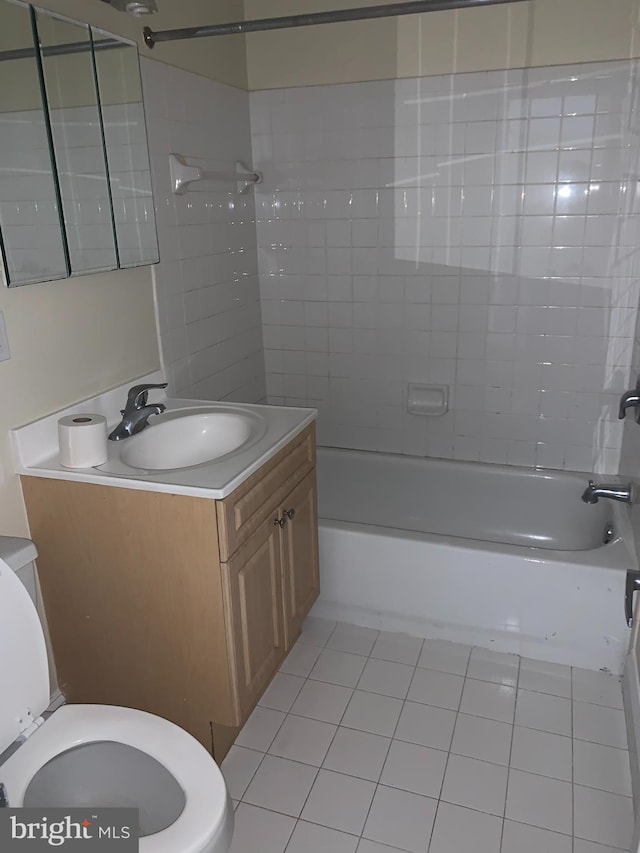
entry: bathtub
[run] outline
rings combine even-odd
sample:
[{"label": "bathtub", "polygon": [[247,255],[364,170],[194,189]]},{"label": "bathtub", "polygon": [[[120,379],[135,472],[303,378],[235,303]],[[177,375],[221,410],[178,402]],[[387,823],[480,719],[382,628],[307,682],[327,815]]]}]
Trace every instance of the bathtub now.
[{"label": "bathtub", "polygon": [[605,499],[592,506],[580,501],[588,475],[327,448],[318,448],[319,537],[321,593],[312,613],[317,616],[429,638],[447,639],[552,662],[621,673],[630,637],[624,618],[625,572],[637,566],[627,506]]}]

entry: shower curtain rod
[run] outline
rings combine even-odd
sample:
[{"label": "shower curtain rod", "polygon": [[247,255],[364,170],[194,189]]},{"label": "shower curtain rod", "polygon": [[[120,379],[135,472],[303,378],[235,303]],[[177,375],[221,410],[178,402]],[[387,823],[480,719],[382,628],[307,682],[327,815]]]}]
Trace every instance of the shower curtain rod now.
[{"label": "shower curtain rod", "polygon": [[310,26],[315,25],[391,17],[437,11],[496,5],[517,2],[525,2],[525,0],[413,0],[413,2],[399,2],[390,4],[261,19],[220,24],[208,26],[174,29],[155,32],[147,26],[143,31],[144,41],[149,48],[153,48],[157,42],[245,33]]}]

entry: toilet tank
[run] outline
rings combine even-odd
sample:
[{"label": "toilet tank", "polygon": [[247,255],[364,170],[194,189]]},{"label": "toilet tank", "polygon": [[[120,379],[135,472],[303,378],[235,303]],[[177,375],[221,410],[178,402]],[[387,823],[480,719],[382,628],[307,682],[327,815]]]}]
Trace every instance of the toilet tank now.
[{"label": "toilet tank", "polygon": [[46,644],[50,678],[50,694],[52,698],[58,694],[58,686],[49,633],[41,597],[36,568],[34,561],[37,556],[37,549],[32,540],[24,538],[0,536],[0,559],[4,560],[16,574],[27,590],[36,608],[41,622]]}]

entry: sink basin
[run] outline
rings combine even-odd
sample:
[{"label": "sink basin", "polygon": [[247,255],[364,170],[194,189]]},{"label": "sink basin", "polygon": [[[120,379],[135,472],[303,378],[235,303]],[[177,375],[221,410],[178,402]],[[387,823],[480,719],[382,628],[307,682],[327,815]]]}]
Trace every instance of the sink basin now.
[{"label": "sink basin", "polygon": [[237,452],[256,441],[264,432],[265,424],[261,415],[232,407],[223,408],[175,410],[151,419],[144,431],[127,440],[121,451],[121,461],[131,467],[152,470],[165,470],[197,466]]}]

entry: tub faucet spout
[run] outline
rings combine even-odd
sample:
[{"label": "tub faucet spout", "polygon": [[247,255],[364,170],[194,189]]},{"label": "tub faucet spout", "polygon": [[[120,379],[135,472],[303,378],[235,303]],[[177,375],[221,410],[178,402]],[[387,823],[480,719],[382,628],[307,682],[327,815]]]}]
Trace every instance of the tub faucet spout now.
[{"label": "tub faucet spout", "polygon": [[599,484],[589,479],[589,483],[581,497],[584,502],[590,504],[597,504],[600,498],[607,498],[631,504],[634,500],[635,494],[633,483],[628,483],[624,485],[618,484]]}]

